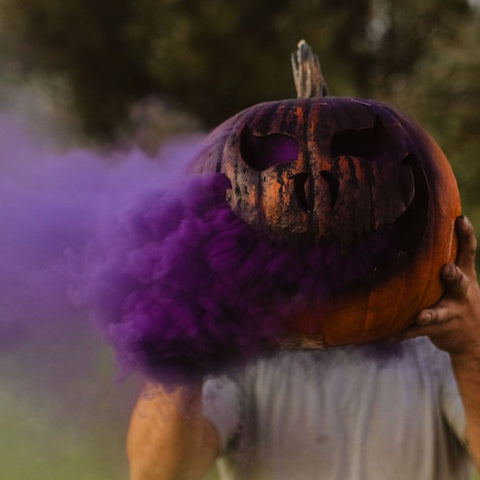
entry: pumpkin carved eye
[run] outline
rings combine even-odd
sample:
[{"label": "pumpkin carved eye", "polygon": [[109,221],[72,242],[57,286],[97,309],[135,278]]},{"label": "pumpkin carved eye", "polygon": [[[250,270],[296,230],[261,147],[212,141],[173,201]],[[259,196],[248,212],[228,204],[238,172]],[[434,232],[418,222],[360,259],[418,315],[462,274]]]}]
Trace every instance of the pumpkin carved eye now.
[{"label": "pumpkin carved eye", "polygon": [[242,130],[240,148],[242,159],[252,168],[258,171],[262,171],[268,168],[276,165],[295,161],[298,157],[298,144],[296,140],[290,136],[278,133],[275,133],[263,136],[254,134],[248,125]]},{"label": "pumpkin carved eye", "polygon": [[375,158],[378,154],[386,149],[388,141],[385,129],[379,117],[380,116],[376,116],[372,127],[359,130],[342,130],[334,133],[331,140],[330,147],[330,152],[332,157],[336,157],[342,155],[348,155],[369,158]]}]

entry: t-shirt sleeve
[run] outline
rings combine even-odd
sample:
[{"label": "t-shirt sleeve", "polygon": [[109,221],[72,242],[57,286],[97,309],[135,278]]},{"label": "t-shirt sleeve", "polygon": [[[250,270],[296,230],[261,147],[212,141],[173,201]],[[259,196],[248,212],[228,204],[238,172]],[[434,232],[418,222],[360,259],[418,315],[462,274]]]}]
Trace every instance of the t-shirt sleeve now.
[{"label": "t-shirt sleeve", "polygon": [[241,416],[241,395],[239,385],[231,378],[226,376],[207,378],[203,386],[203,414],[205,418],[211,422],[216,429],[219,436],[221,450],[220,453],[224,453],[227,448],[229,443],[234,437],[238,430]]},{"label": "t-shirt sleeve", "polygon": [[446,352],[438,351],[437,355],[436,363],[441,379],[440,385],[441,405],[446,422],[462,443],[465,443],[465,434],[466,422],[464,409],[463,405],[451,364],[450,357]]}]

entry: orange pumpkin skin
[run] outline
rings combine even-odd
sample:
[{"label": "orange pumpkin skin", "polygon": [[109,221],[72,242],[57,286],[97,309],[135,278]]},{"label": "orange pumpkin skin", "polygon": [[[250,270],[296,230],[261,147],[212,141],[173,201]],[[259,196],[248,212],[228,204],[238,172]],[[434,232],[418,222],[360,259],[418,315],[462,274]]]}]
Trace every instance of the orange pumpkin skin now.
[{"label": "orange pumpkin skin", "polygon": [[319,97],[265,103],[251,107],[228,120],[211,133],[191,168],[192,172],[220,172],[226,175],[232,184],[226,199],[235,213],[259,232],[277,243],[303,247],[336,243],[346,254],[353,244],[374,234],[387,234],[394,244],[398,259],[390,256],[373,269],[368,281],[353,283],[325,300],[312,300],[302,312],[289,319],[287,345],[313,346],[368,342],[399,332],[411,324],[416,313],[438,301],[443,291],[438,274],[442,265],[455,259],[456,251],[454,220],[461,212],[460,200],[455,178],[447,159],[435,141],[406,115],[382,103],[352,98]]}]

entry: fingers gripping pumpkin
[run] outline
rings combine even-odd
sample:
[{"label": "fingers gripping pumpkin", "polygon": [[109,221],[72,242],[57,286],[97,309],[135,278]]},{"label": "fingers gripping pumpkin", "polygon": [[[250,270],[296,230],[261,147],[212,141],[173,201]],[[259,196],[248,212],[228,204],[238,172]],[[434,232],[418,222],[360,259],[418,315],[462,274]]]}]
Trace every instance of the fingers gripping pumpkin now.
[{"label": "fingers gripping pumpkin", "polygon": [[[362,254],[366,272],[325,299],[310,298],[306,308],[287,319],[292,337],[285,343],[295,345],[359,343],[377,339],[401,330],[411,322],[414,314],[437,301],[441,294],[438,272],[441,266],[455,257],[454,219],[460,214],[460,201],[455,179],[447,160],[437,144],[413,121],[395,109],[375,101],[350,98],[316,97],[266,103],[254,106],[231,118],[212,133],[192,167],[195,172],[217,171],[223,173],[231,183],[226,198],[233,212],[260,234],[286,249],[333,248],[341,252],[335,268],[348,270],[352,257]],[[320,264],[314,267],[320,270],[324,267]]]}]

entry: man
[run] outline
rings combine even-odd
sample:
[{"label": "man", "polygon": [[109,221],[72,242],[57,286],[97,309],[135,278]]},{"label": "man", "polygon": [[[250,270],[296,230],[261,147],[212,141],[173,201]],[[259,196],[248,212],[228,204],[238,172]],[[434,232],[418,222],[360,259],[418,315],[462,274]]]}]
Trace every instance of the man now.
[{"label": "man", "polygon": [[375,346],[337,347],[322,351],[302,352],[282,352],[226,377],[207,380],[204,385],[171,392],[152,387],[139,400],[132,418],[128,441],[128,449],[132,480],[200,479],[220,454],[223,458],[220,467],[225,478],[244,479],[401,479],[467,479],[469,475],[468,455],[476,466],[480,466],[480,288],[477,282],[474,262],[476,243],[473,227],[464,216],[456,221],[458,248],[456,264],[445,264],[440,273],[445,289],[444,296],[437,304],[419,313],[415,325],[390,341],[387,354],[379,354]]}]

